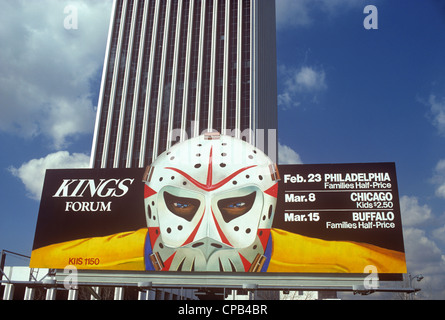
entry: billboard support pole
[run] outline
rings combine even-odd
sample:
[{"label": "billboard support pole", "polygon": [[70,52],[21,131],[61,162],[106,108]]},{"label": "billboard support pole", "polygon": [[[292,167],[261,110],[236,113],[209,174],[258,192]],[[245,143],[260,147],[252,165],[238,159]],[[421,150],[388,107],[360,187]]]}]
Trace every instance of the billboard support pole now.
[{"label": "billboard support pole", "polygon": [[2,250],[1,254],[0,267],[0,281],[3,280],[3,276],[4,272],[3,272],[5,265],[6,258],[6,254],[5,250]]},{"label": "billboard support pole", "polygon": [[256,284],[243,284],[242,287],[245,290],[247,290],[249,298],[249,300],[256,300],[256,294],[258,287],[258,285]]}]

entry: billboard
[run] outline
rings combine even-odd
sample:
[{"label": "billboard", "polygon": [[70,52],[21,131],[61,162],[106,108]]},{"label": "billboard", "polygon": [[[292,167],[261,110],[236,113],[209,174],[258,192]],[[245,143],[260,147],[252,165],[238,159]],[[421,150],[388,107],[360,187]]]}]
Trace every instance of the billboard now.
[{"label": "billboard", "polygon": [[395,274],[406,273],[406,268],[396,173],[394,163],[293,165],[276,165],[261,151],[242,141],[226,136],[200,136],[176,145],[158,157],[152,165],[144,169],[86,169],[48,170],[45,177],[30,267],[63,269],[68,266],[92,270],[166,271],[260,272],[275,273],[363,273],[371,265],[378,274]]}]

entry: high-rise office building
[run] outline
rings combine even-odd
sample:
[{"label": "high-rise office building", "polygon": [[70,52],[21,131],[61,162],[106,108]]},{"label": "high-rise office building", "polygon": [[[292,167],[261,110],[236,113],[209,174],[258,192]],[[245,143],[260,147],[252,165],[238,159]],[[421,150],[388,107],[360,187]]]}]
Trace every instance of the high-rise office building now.
[{"label": "high-rise office building", "polygon": [[177,142],[200,134],[205,130],[213,130],[241,138],[263,149],[273,158],[276,154],[277,103],[276,82],[275,0],[115,0],[113,5],[104,65],[91,158],[91,164],[93,168],[143,167],[151,163],[158,155]]}]

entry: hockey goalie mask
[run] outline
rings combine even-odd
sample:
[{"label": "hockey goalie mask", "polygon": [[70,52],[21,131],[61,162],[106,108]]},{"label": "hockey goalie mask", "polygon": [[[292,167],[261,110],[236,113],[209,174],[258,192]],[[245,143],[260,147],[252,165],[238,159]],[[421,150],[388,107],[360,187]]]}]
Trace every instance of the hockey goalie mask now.
[{"label": "hockey goalie mask", "polygon": [[186,271],[260,271],[266,259],[264,255],[269,238],[276,205],[278,172],[271,160],[260,150],[241,140],[215,133],[209,133],[177,144],[157,158],[147,170],[145,181],[145,206],[151,249],[149,258],[155,270]]}]

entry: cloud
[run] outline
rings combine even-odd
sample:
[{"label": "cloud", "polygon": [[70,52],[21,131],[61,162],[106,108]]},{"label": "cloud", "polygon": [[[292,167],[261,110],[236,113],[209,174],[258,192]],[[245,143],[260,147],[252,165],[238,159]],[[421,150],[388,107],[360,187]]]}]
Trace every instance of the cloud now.
[{"label": "cloud", "polygon": [[432,212],[430,207],[426,205],[420,205],[417,197],[402,196],[400,199],[400,204],[402,216],[402,221],[404,226],[407,227],[418,226],[432,218]]},{"label": "cloud", "polygon": [[441,228],[438,228],[430,233],[422,227],[428,222],[436,221],[431,209],[428,205],[420,205],[417,197],[404,196],[400,198],[406,259],[408,270],[411,274],[423,274],[424,278],[421,283],[412,285],[422,288],[420,295],[422,298],[433,299],[445,299],[445,276],[444,272],[445,264],[445,255],[443,249],[436,240],[440,237]]},{"label": "cloud", "polygon": [[287,26],[302,26],[309,25],[312,21],[309,14],[308,1],[294,0],[276,0],[276,8],[277,28],[283,28]]},{"label": "cloud", "polygon": [[438,162],[435,168],[434,175],[432,181],[437,185],[436,192],[436,196],[443,198],[445,198],[445,159],[443,159]]},{"label": "cloud", "polygon": [[429,98],[428,103],[430,109],[432,120],[433,125],[437,128],[440,134],[445,136],[445,98],[440,98],[442,99],[437,98],[436,96],[432,94]]},{"label": "cloud", "polygon": [[431,299],[445,299],[445,277],[444,273],[445,267],[445,256],[441,248],[430,237],[425,231],[418,228],[404,228],[404,234],[406,253],[406,258],[409,272],[414,275],[421,274],[425,277],[420,284],[413,285],[422,289],[420,293],[422,298]]},{"label": "cloud", "polygon": [[434,241],[429,238],[425,231],[417,228],[406,228],[404,232],[407,258],[412,264],[411,267],[415,269],[418,269],[424,265],[427,265],[431,263],[441,263],[444,257],[441,250]]},{"label": "cloud", "polygon": [[294,108],[300,106],[304,102],[305,104],[317,101],[317,93],[321,92],[327,89],[326,78],[326,74],[323,69],[309,66],[303,66],[298,69],[293,69],[280,66],[280,73],[284,82],[282,91],[278,96],[278,104],[283,110]]},{"label": "cloud", "polygon": [[278,159],[280,164],[301,164],[303,163],[301,159],[299,154],[289,147],[285,145],[279,143],[278,146]]},{"label": "cloud", "polygon": [[444,244],[445,244],[445,223],[443,226],[435,229],[432,232],[433,237],[437,240],[438,240]]},{"label": "cloud", "polygon": [[[44,0],[38,1],[24,0],[4,1],[0,16],[0,42],[6,44],[0,50],[0,109],[2,116],[0,120],[0,131],[30,139],[40,135],[47,138],[55,149],[60,149],[69,143],[69,139],[81,134],[91,134],[94,125],[97,88],[93,88],[92,84],[100,77],[104,55],[112,0],[98,1],[79,0],[75,1],[62,1]],[[77,9],[78,29],[66,29],[64,23],[70,12],[63,12],[69,4]]]},{"label": "cloud", "polygon": [[321,90],[326,88],[325,78],[326,78],[325,72],[323,70],[317,71],[310,67],[305,66],[300,69],[295,75],[294,79],[289,84],[293,89],[298,91],[305,90],[311,91],[316,90]]},{"label": "cloud", "polygon": [[281,29],[293,27],[304,27],[312,25],[316,20],[315,15],[317,11],[321,11],[325,16],[334,17],[340,13],[338,12],[343,12],[347,9],[361,6],[364,8],[365,4],[361,1],[353,0],[276,0],[276,10],[277,28]]},{"label": "cloud", "polygon": [[70,154],[66,151],[60,151],[55,153],[50,154],[43,158],[31,160],[23,164],[20,168],[10,167],[9,170],[12,174],[20,179],[25,186],[29,197],[36,200],[39,200],[41,196],[46,169],[57,169],[80,168],[88,168],[89,166],[90,157],[84,154],[76,153]]}]

